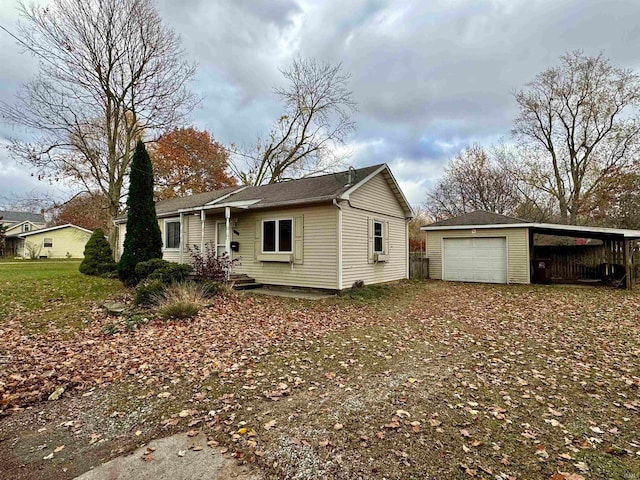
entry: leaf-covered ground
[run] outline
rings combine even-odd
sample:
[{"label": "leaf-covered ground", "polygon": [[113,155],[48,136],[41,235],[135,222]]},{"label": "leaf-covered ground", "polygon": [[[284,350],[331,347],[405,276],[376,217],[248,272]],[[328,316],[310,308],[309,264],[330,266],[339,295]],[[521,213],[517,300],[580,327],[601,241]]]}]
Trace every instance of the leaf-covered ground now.
[{"label": "leaf-covered ground", "polygon": [[[94,309],[89,327],[72,335],[52,327],[45,335],[25,331],[20,317],[10,317],[0,327],[0,389],[5,417],[0,423],[0,468],[18,478],[70,478],[94,464],[155,437],[183,430],[203,431],[210,439],[210,445],[238,459],[260,465],[268,477],[297,479],[358,478],[617,479],[640,478],[640,294],[608,289],[561,287],[497,286],[436,282],[405,283],[377,291],[368,299],[339,298],[313,302],[254,296],[223,297],[188,323],[153,320],[134,331],[105,335],[104,331],[115,320]],[[65,388],[58,401],[46,401],[49,395]]]}]

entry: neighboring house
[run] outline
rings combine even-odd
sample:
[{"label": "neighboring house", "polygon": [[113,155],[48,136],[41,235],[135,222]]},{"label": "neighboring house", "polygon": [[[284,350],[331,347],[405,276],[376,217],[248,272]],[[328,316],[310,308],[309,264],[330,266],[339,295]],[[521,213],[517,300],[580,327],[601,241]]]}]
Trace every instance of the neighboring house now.
[{"label": "neighboring house", "polygon": [[[521,219],[484,211],[477,211],[421,227],[426,233],[426,250],[429,261],[429,278],[456,281],[492,283],[530,283],[535,276],[531,269],[550,268],[539,261],[534,264],[537,244],[533,241],[535,235],[599,239],[602,244],[602,257],[586,269],[584,265],[567,265],[564,280],[578,280],[595,269],[603,269],[603,275],[613,275],[617,269],[626,279],[627,288],[632,287],[632,252],[640,237],[640,231],[621,229],[527,222]],[[572,258],[565,255],[565,262],[571,263]]]},{"label": "neighboring house", "polygon": [[[202,249],[207,242],[212,242],[218,255],[228,252],[241,263],[234,268],[234,273],[247,275],[264,284],[337,290],[350,288],[355,281],[361,280],[368,284],[386,282],[408,278],[408,221],[414,216],[411,208],[387,165],[383,164],[364,168],[266,185],[236,187],[157,202],[156,209],[163,237],[163,258],[171,261],[188,263],[192,260],[188,247],[196,245]],[[126,230],[126,217],[115,221],[119,231],[119,245],[115,256],[120,257]]]},{"label": "neighboring house", "polygon": [[18,235],[25,232],[44,227],[46,222],[43,214],[39,213],[12,211],[0,211],[0,223],[8,229],[5,232],[6,238],[5,245],[4,256],[9,257],[17,256],[18,245],[20,242]]},{"label": "neighboring house", "polygon": [[25,258],[84,258],[84,248],[92,233],[92,231],[77,226],[72,224],[66,224],[58,226],[37,229],[22,233],[17,235],[17,256]]}]

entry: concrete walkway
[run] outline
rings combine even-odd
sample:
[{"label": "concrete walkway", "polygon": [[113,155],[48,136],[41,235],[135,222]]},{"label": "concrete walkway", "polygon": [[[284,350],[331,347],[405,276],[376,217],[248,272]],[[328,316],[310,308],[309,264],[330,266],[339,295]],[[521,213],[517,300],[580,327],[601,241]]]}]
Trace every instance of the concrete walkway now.
[{"label": "concrete walkway", "polygon": [[236,461],[219,453],[219,448],[210,448],[207,444],[207,440],[204,434],[200,433],[192,439],[185,434],[180,434],[153,441],[129,455],[116,458],[89,471],[79,476],[75,480],[257,480],[262,478],[258,471],[246,466],[238,466]]}]

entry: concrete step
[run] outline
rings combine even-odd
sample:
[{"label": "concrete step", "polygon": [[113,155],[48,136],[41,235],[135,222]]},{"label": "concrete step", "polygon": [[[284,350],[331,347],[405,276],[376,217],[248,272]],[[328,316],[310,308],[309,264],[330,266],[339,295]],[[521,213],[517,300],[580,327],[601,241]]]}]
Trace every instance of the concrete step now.
[{"label": "concrete step", "polygon": [[260,283],[256,283],[255,281],[252,283],[235,283],[233,287],[236,290],[245,290],[261,288],[264,285]]}]

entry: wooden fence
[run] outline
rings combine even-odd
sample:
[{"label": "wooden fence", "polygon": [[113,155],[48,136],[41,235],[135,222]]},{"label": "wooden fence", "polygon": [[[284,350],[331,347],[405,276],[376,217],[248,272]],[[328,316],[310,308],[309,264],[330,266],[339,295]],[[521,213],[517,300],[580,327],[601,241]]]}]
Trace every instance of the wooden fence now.
[{"label": "wooden fence", "polygon": [[[622,279],[626,277],[624,246],[624,241],[605,241],[601,244],[595,245],[536,246],[534,258],[551,258],[551,279],[560,280],[600,280],[606,277],[612,279]],[[631,258],[631,280],[637,279],[640,272],[640,253],[636,251]]]},{"label": "wooden fence", "polygon": [[429,259],[425,257],[423,253],[410,253],[409,260],[409,275],[411,279],[429,279]]}]

